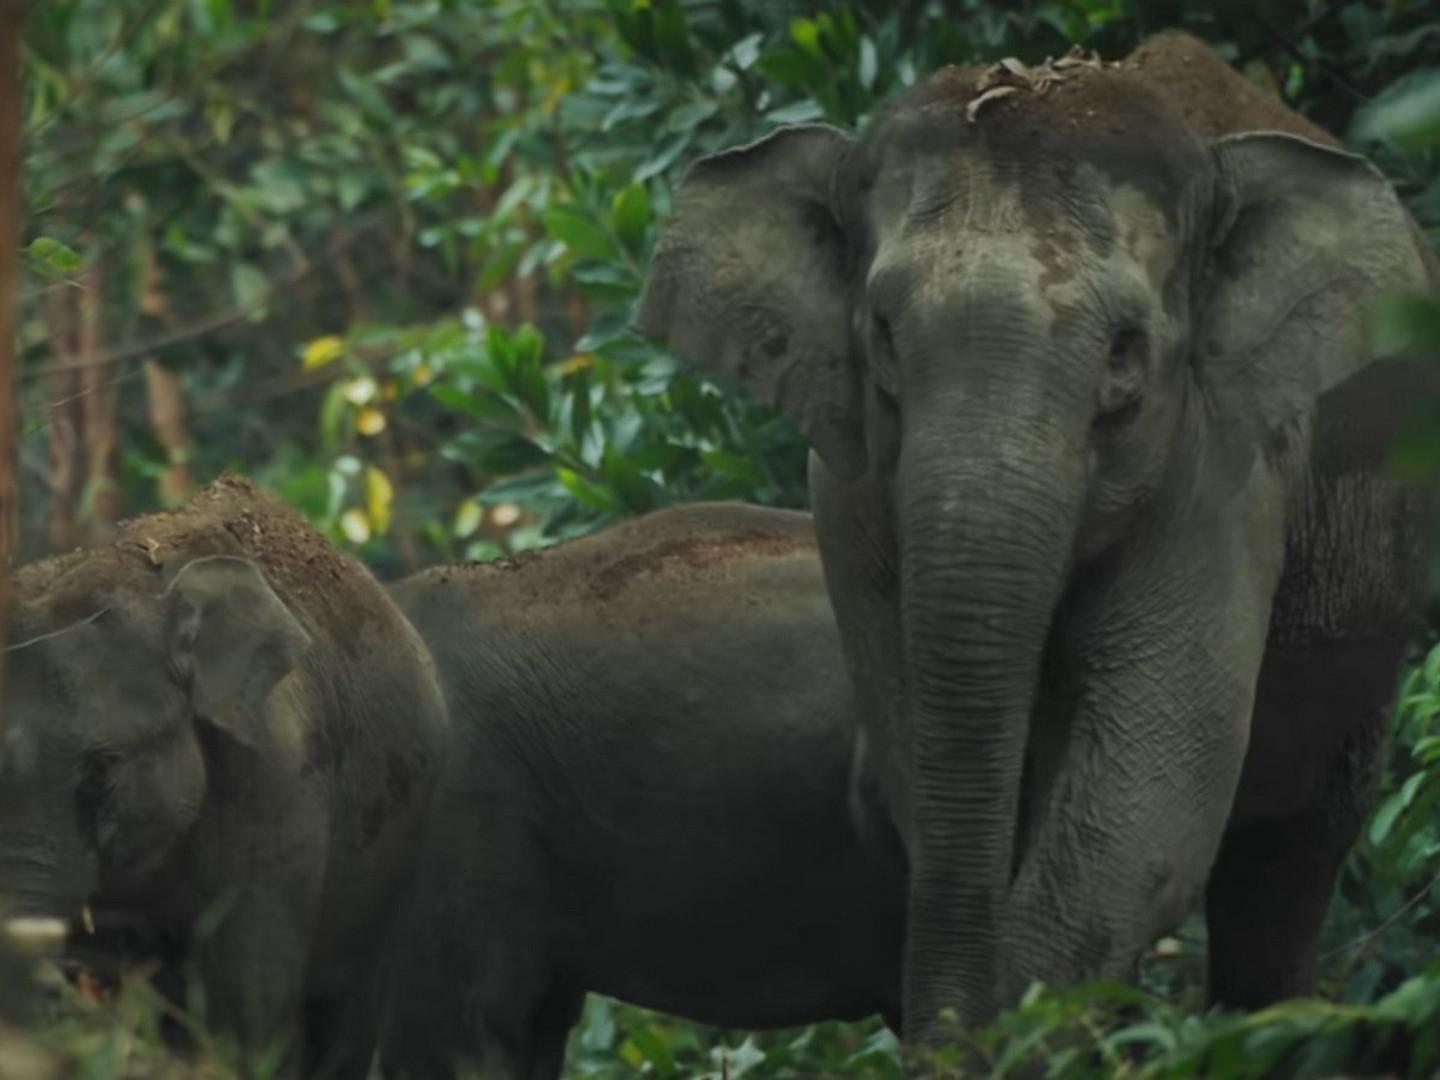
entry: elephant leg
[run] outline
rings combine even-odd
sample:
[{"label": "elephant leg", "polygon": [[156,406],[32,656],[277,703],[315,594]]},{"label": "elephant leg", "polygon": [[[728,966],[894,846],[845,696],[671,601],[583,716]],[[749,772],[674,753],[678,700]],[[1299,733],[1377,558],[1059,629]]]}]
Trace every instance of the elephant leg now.
[{"label": "elephant leg", "polygon": [[1259,823],[1227,833],[1206,889],[1205,913],[1209,937],[1206,1004],[1253,1010],[1284,999],[1313,993],[1315,985],[1317,944],[1345,849],[1322,816],[1312,814],[1285,821]]},{"label": "elephant leg", "polygon": [[1262,669],[1250,746],[1230,823],[1206,890],[1206,916],[1209,940],[1207,999],[1212,1004],[1251,1009],[1314,991],[1318,942],[1341,866],[1371,807],[1383,747],[1386,718],[1404,648],[1402,633],[1358,643],[1327,643],[1299,652],[1272,649]]},{"label": "elephant leg", "polygon": [[306,1005],[306,1043],[308,1058],[305,1075],[314,1080],[365,1080],[370,1072],[382,1011],[372,1002],[368,987],[361,997],[328,998],[313,1000]]},{"label": "elephant leg", "polygon": [[574,991],[557,983],[541,1002],[532,1021],[531,1055],[526,1074],[527,1080],[558,1080],[562,1076],[569,1033],[580,1017],[585,997],[584,993]]},{"label": "elephant leg", "polygon": [[236,1039],[245,1070],[253,1067],[256,1060],[284,1048],[284,1058],[275,1075],[282,1078],[299,1077],[305,1074],[309,1052],[305,1020],[304,963],[310,932],[298,926],[285,909],[270,901],[251,899],[236,906],[200,946],[198,956],[208,1011],[203,1021],[213,1029]]},{"label": "elephant leg", "polygon": [[1057,661],[1064,670],[1050,699],[1063,719],[1044,726],[1062,740],[1046,791],[1032,793],[1033,816],[1007,909],[1003,1000],[1014,1002],[1035,978],[1054,986],[1090,978],[1129,978],[1144,948],[1199,900],[1224,834],[1244,763],[1269,614],[1268,604],[1254,601],[1274,587],[1269,576],[1217,543],[1207,552],[1177,549],[1167,573],[1101,582],[1093,608],[1072,611],[1059,632]]},{"label": "elephant leg", "polygon": [[[481,977],[478,1011],[474,1021],[472,1042],[481,1075],[491,1080],[530,1080],[558,1077],[564,1060],[565,1038],[574,1015],[550,1003],[566,1001],[558,978],[545,961],[543,949],[526,950],[518,947],[519,942],[511,941],[508,949],[496,949]],[[541,1069],[544,1065],[553,1068],[548,1074]]]}]

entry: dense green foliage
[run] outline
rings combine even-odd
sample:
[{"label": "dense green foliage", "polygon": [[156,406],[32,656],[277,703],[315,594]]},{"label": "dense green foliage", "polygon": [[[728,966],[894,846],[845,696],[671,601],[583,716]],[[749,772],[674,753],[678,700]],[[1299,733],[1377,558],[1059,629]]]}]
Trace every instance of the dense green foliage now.
[{"label": "dense green foliage", "polygon": [[[1204,37],[1254,79],[1372,156],[1392,178],[1432,240],[1440,240],[1440,31],[1423,2],[1049,0],[1045,2],[763,4],[732,0],[489,0],[54,0],[34,8],[27,47],[27,283],[23,346],[27,531],[32,550],[114,513],[148,510],[230,466],[255,475],[385,572],[529,546],[671,501],[724,497],[803,506],[804,447],[788,424],[628,333],[626,324],[673,181],[697,153],[745,140],[779,123],[819,118],[855,125],[884,98],[941,64],[1013,55],[1032,62],[1082,43],[1119,56],[1153,30],[1181,25]],[[1144,990],[1102,986],[1038,994],[968,1046],[997,1076],[1034,1061],[1063,1076],[1321,1076],[1377,1064],[1415,1076],[1440,1065],[1440,883],[1440,651],[1406,676],[1383,799],[1346,870],[1330,924],[1324,987],[1339,1004],[1296,1003],[1250,1018],[1196,1016],[1201,926],[1188,925],[1149,959]],[[715,1032],[597,999],[574,1037],[574,1076],[899,1076],[893,1039],[873,1023],[750,1036]],[[91,1062],[95,1075],[122,1075],[118,1047],[144,1046],[148,1012],[139,989],[44,1039]],[[1440,345],[1440,310],[1432,299],[1398,297],[1376,319],[1383,346]],[[1432,470],[1440,456],[1440,415],[1421,417],[1399,463]],[[185,409],[178,425],[157,422],[150,360],[177,379]]]}]

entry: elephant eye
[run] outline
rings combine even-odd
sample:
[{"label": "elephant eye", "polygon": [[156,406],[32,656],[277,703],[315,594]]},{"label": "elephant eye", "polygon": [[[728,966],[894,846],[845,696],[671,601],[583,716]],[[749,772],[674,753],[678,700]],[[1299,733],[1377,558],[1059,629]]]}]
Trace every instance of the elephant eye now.
[{"label": "elephant eye", "polygon": [[85,753],[81,761],[77,797],[83,810],[92,810],[112,792],[115,786],[114,767],[120,760],[120,753],[110,750],[95,750]]},{"label": "elephant eye", "polygon": [[1111,423],[1131,418],[1136,413],[1143,387],[1148,357],[1148,344],[1144,332],[1132,326],[1126,326],[1119,330],[1111,340],[1098,401],[1099,418]]}]

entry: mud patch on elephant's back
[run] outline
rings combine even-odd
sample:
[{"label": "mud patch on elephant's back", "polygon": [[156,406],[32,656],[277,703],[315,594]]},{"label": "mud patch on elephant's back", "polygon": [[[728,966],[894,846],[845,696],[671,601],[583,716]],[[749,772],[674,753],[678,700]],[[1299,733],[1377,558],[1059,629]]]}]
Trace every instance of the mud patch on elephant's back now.
[{"label": "mud patch on elephant's back", "polygon": [[682,569],[704,572],[741,559],[779,556],[813,550],[813,546],[800,538],[786,534],[756,530],[734,533],[722,536],[678,536],[665,538],[646,548],[597,565],[584,578],[584,591],[594,600],[609,601],[637,583]]},{"label": "mud patch on elephant's back", "polygon": [[1229,65],[1200,40],[1184,33],[1168,32],[1148,39],[1124,61],[1124,66],[1136,72],[1168,98],[1194,132],[1209,137],[1244,131],[1267,130],[1288,132],[1333,146],[1341,145],[1332,136],[1267,93]]}]

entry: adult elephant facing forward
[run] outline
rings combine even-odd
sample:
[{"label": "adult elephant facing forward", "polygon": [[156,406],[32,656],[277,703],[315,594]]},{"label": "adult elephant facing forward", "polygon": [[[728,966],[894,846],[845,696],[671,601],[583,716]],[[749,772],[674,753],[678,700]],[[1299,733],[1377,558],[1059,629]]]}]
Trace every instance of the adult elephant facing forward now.
[{"label": "adult elephant facing forward", "polygon": [[1052,983],[1128,973],[1145,945],[1206,889],[1212,1000],[1249,1007],[1310,988],[1318,934],[1338,867],[1367,810],[1384,716],[1421,579],[1423,502],[1384,471],[1384,450],[1413,393],[1407,368],[1368,355],[1364,307],[1381,292],[1426,282],[1418,235],[1379,173],[1258,93],[1191,37],[1163,35],[1118,65],[1073,59],[1043,68],[945,69],[909,93],[857,140],[826,126],[795,127],[697,164],[681,187],[652,269],[639,323],[703,365],[744,381],[797,420],[813,446],[812,493],[828,586],[865,718],[861,803],[890,818],[903,840],[911,871],[904,1013],[911,1041],[938,1039],[942,1008],[981,1023],[1038,977]]}]

